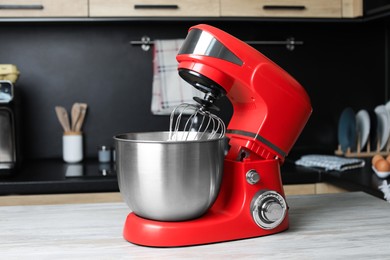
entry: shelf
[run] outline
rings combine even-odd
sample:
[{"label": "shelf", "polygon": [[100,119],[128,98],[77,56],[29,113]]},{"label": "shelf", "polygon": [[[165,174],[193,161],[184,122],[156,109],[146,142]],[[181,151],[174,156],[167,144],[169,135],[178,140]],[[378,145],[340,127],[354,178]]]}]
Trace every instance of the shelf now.
[{"label": "shelf", "polygon": [[[60,22],[73,23],[92,23],[101,22],[99,23],[134,22],[174,22],[178,21],[185,22],[198,22],[202,23],[207,22],[256,22],[283,23],[287,22],[308,23],[360,23],[366,21],[366,18],[278,18],[270,17],[266,18],[244,17],[114,17],[96,17],[92,18],[88,17],[67,17],[45,18],[35,18],[32,17],[28,18],[0,18],[0,23],[40,23],[55,22],[62,23]],[[388,15],[390,16],[390,11]]]}]

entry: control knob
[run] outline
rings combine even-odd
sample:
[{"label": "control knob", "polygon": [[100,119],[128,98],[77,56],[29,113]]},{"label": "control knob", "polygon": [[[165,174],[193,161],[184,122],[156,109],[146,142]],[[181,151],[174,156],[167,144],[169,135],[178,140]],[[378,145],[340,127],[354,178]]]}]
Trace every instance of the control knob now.
[{"label": "control knob", "polygon": [[287,209],[286,203],[284,198],[280,194],[275,191],[266,190],[262,190],[257,193],[252,200],[251,205],[251,213],[253,218],[257,225],[264,229],[272,229],[278,226],[284,219],[286,215]]}]

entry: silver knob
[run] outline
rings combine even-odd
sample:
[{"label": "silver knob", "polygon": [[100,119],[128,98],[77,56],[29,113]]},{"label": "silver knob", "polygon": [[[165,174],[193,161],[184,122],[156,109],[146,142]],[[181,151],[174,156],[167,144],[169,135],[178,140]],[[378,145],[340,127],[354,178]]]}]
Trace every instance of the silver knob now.
[{"label": "silver knob", "polygon": [[283,209],[280,203],[279,202],[270,200],[265,202],[262,207],[261,210],[262,217],[266,220],[270,222],[274,222],[279,220],[283,215]]},{"label": "silver knob", "polygon": [[246,174],[246,179],[248,183],[253,185],[254,184],[258,183],[260,179],[260,177],[259,173],[255,170],[251,169],[253,170],[249,170]]},{"label": "silver knob", "polygon": [[286,215],[287,210],[287,206],[285,200],[280,194],[275,191],[266,190],[262,190],[257,193],[252,200],[251,205],[251,213],[253,218],[257,225],[264,229],[272,229],[278,226],[284,219]]}]

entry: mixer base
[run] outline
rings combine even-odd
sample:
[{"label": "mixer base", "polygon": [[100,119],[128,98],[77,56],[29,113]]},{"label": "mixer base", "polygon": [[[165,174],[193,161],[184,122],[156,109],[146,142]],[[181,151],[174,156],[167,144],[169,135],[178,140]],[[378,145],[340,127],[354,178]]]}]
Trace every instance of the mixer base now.
[{"label": "mixer base", "polygon": [[[252,199],[259,190],[269,189],[278,191],[280,194],[284,194],[282,189],[279,164],[277,160],[267,160],[243,163],[227,160],[225,160],[224,169],[224,176],[219,196],[214,204],[206,214],[199,218],[191,220],[178,222],[166,222],[150,220],[142,218],[132,213],[129,214],[125,223],[123,235],[126,240],[135,244],[156,247],[172,247],[196,245],[243,239],[269,235],[283,231],[287,229],[289,224],[287,211],[284,218],[279,225],[272,229],[264,229],[258,226],[253,219],[250,211],[250,207]],[[260,182],[254,185],[248,184],[245,178],[245,174],[249,169],[254,169],[262,174],[262,178]]]},{"label": "mixer base", "polygon": [[244,220],[238,216],[229,216],[228,214],[212,212],[200,218],[193,220],[181,222],[162,222],[144,219],[137,216],[133,213],[129,214],[126,221],[123,234],[125,239],[130,242],[139,245],[155,247],[175,247],[197,245],[221,242],[255,237],[264,236],[284,231],[288,228],[287,217],[284,222],[276,228],[271,230],[265,230],[260,228],[252,223],[247,224],[248,220]]}]

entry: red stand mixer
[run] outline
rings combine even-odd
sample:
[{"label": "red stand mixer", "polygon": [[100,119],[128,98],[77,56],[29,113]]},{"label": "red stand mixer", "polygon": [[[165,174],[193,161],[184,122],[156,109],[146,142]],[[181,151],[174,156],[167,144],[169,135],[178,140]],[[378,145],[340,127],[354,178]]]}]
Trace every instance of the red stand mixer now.
[{"label": "red stand mixer", "polygon": [[280,175],[280,167],[307,122],[312,110],[309,98],[300,84],[281,68],[250,46],[225,32],[208,25],[198,25],[191,28],[177,56],[179,75],[193,86],[205,93],[205,98],[195,100],[206,110],[211,109],[215,100],[226,94],[233,106],[233,114],[225,133],[229,141],[229,149],[223,161],[223,176],[218,195],[212,205],[205,214],[197,218],[183,221],[158,221],[140,217],[133,213],[128,214],[124,229],[124,238],[135,244],[158,247],[189,246],[263,236],[281,232],[289,227],[288,210]]}]

